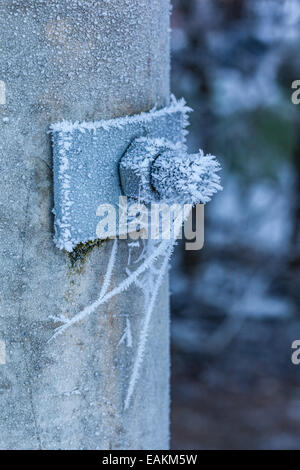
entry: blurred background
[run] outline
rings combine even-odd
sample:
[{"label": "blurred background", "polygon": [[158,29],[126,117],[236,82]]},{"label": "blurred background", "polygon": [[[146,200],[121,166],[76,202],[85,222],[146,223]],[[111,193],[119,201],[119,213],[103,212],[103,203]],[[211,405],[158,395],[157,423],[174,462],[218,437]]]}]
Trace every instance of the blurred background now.
[{"label": "blurred background", "polygon": [[194,112],[191,116],[189,143],[190,152],[203,148],[205,152],[217,155],[223,167],[222,178],[224,189],[206,207],[205,234],[206,239],[204,249],[198,252],[184,251],[184,244],[178,245],[171,272],[172,348],[172,449],[300,449],[300,366],[291,364],[291,342],[300,338],[300,108],[291,102],[292,82],[300,79],[300,0],[173,0],[172,32],[172,90],[177,97],[184,96]]}]

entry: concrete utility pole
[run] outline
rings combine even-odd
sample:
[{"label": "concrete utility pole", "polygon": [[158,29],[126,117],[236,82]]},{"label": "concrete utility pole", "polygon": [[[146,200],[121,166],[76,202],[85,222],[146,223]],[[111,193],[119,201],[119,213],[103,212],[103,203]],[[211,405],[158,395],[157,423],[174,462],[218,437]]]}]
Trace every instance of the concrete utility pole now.
[{"label": "concrete utility pole", "polygon": [[[73,257],[55,248],[53,241],[53,187],[51,141],[48,132],[50,123],[65,119],[73,121],[108,119],[150,110],[154,105],[166,106],[169,99],[169,0],[9,0],[0,0],[0,71],[1,89],[0,112],[0,153],[1,175],[0,209],[1,285],[0,336],[0,449],[168,449],[169,423],[169,313],[167,280],[162,286],[152,319],[143,363],[130,406],[124,411],[124,402],[140,330],[143,298],[135,287],[112,300],[83,322],[73,326],[53,341],[48,343],[58,324],[52,317],[66,316],[70,318],[96,299],[100,290],[112,247],[112,241],[81,247]],[[117,262],[112,284],[117,285],[128,261],[128,241],[120,241]],[[120,342],[129,318],[131,323],[132,347]]]}]

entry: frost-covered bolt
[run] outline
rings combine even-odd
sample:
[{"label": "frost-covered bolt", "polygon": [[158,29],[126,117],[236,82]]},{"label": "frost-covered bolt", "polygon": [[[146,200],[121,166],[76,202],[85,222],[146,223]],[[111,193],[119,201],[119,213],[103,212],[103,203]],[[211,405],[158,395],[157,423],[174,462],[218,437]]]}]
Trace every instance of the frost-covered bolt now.
[{"label": "frost-covered bolt", "polygon": [[218,172],[221,166],[213,155],[206,155],[201,151],[197,154],[188,154],[185,145],[181,143],[175,144],[165,139],[157,139],[142,137],[134,140],[122,158],[120,164],[120,177],[123,190],[126,195],[146,203],[160,201],[172,203],[191,204],[205,203],[210,200],[213,194],[222,189]]}]

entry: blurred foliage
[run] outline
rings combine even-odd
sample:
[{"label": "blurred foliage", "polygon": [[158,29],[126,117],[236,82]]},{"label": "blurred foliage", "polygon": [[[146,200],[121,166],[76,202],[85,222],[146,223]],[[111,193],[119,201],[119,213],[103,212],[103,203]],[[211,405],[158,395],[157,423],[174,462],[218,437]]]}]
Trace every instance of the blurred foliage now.
[{"label": "blurred foliage", "polygon": [[217,154],[228,169],[236,172],[245,180],[254,180],[278,176],[283,165],[291,163],[296,164],[300,157],[295,155],[299,130],[299,108],[291,103],[291,84],[293,80],[300,79],[300,59],[297,50],[300,39],[300,10],[295,10],[299,0],[180,0],[175,0],[173,19],[173,89],[176,94],[185,96],[195,110],[191,118],[191,134],[194,147],[201,146],[207,151]]},{"label": "blurred foliage", "polygon": [[269,177],[276,179],[283,161],[288,162],[292,162],[296,138],[295,126],[291,120],[278,110],[273,108],[257,108],[250,112],[239,113],[228,120],[220,121],[216,123],[216,138],[211,147],[212,152],[222,156],[223,162],[226,162],[227,170],[238,172],[240,176],[250,182],[254,182],[258,179]]},{"label": "blurred foliage", "polygon": [[184,244],[176,251],[171,272],[173,329],[173,444],[176,448],[253,449],[299,448],[300,428],[299,420],[300,377],[290,360],[290,346],[299,328],[300,277],[300,107],[291,103],[292,82],[300,79],[300,0],[173,0],[173,56],[172,89],[177,96],[184,96],[193,110],[188,141],[192,152],[200,147],[218,156],[224,168],[222,175],[224,190],[205,208],[205,248],[199,252],[184,251]]}]

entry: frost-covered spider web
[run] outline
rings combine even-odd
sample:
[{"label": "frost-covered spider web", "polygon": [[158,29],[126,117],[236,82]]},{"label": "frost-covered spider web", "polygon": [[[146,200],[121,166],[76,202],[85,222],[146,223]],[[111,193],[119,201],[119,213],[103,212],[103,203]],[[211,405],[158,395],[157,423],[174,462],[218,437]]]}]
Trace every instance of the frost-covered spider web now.
[{"label": "frost-covered spider web", "polygon": [[[53,319],[62,323],[56,330],[54,334],[49,341],[52,341],[72,326],[86,319],[91,315],[97,312],[100,307],[116,296],[128,290],[131,286],[135,286],[141,290],[143,297],[143,308],[140,335],[139,333],[137,352],[134,359],[125,400],[124,409],[128,408],[138,379],[143,360],[152,316],[161,285],[168,268],[168,263],[176,242],[176,236],[171,239],[161,239],[157,240],[147,239],[140,239],[129,242],[129,251],[128,264],[126,268],[126,278],[110,291],[110,287],[116,263],[118,250],[118,238],[114,240],[106,272],[99,296],[94,302],[70,319],[63,316]],[[133,250],[140,247],[140,254],[137,259],[133,259]]]},{"label": "frost-covered spider web", "polygon": [[[98,298],[71,319],[64,317],[54,318],[62,323],[56,330],[50,341],[52,341],[72,326],[86,319],[91,315],[97,312],[100,307],[116,296],[123,293],[133,286],[141,290],[143,297],[143,308],[140,333],[138,340],[137,352],[134,358],[124,405],[125,410],[129,407],[139,376],[144,357],[152,317],[161,285],[167,272],[169,260],[171,256],[184,220],[189,214],[184,211],[184,204],[182,204],[182,213],[169,213],[168,205],[160,201],[171,218],[172,230],[159,224],[161,220],[157,220],[158,227],[151,227],[151,234],[153,229],[159,236],[154,239],[149,236],[149,219],[148,212],[145,206],[145,214],[139,214],[139,236],[128,244],[129,252],[128,262],[125,271],[126,277],[115,288],[110,289],[116,263],[118,251],[118,237],[114,240],[105,276]],[[213,194],[221,189],[219,178],[216,174],[221,168],[213,156],[205,156],[200,151],[198,164],[187,170],[191,172],[190,178],[193,184],[193,194],[199,193],[204,202],[208,202]],[[133,250],[136,246],[140,248],[140,255],[135,261],[133,258]],[[132,343],[130,323],[126,323],[126,333]],[[198,168],[199,176],[195,185],[195,168]],[[129,205],[128,211],[130,214],[130,204],[137,206],[133,199]],[[124,341],[124,334],[120,341]]]}]

